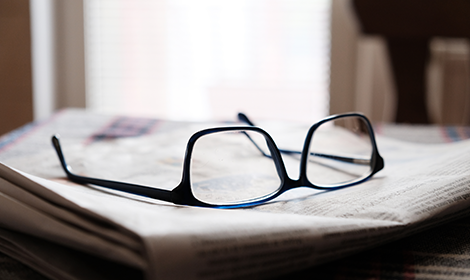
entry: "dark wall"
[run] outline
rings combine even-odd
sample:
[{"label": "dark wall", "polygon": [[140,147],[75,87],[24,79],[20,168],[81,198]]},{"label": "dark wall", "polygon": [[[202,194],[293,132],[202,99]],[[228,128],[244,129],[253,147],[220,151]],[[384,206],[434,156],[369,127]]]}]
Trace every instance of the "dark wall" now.
[{"label": "dark wall", "polygon": [[32,82],[31,61],[31,44],[30,31],[29,0],[0,0],[0,135],[1,135],[33,120]]}]

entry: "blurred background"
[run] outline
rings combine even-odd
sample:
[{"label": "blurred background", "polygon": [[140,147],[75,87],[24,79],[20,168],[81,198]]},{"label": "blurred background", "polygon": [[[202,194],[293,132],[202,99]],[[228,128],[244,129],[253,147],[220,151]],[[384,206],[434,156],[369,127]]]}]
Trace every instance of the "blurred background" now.
[{"label": "blurred background", "polygon": [[329,114],[351,111],[362,111],[375,122],[424,123],[467,125],[470,121],[470,29],[470,2],[463,0],[442,1],[363,0],[129,0],[0,0],[0,135],[27,123],[46,119],[62,108],[75,107],[101,113],[199,121],[210,120],[234,120],[237,112],[242,111],[255,118],[272,119],[312,123]]}]

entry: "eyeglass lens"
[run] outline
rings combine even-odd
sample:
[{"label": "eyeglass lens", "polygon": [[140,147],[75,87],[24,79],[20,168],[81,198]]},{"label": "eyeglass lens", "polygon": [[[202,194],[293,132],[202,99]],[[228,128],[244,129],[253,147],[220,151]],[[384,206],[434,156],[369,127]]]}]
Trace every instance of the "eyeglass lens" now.
[{"label": "eyeglass lens", "polygon": [[344,117],[329,121],[322,124],[316,129],[312,137],[310,145],[310,152],[307,165],[307,178],[312,184],[323,187],[333,187],[346,184],[351,183],[367,176],[371,173],[371,159],[373,151],[370,133],[367,123],[362,118],[353,116],[354,117]]},{"label": "eyeglass lens", "polygon": [[201,201],[215,205],[245,203],[251,200],[256,200],[275,192],[281,187],[281,181],[274,162],[270,157],[264,156],[251,140],[253,140],[263,152],[270,156],[270,150],[263,134],[253,131],[240,130],[214,133],[204,135],[196,141],[191,158],[190,173],[191,186],[194,196]]}]

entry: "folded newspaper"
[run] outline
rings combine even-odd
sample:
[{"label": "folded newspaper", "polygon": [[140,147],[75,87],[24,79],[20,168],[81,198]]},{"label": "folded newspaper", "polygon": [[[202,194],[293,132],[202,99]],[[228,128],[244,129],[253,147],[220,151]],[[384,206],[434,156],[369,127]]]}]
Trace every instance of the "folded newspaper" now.
[{"label": "folded newspaper", "polygon": [[[68,181],[50,144],[50,136],[54,133],[62,133],[63,147],[70,165],[80,174],[151,185],[169,189],[176,186],[180,179],[186,143],[190,136],[199,129],[216,126],[221,124],[168,122],[152,124],[151,133],[137,137],[111,137],[89,132],[108,123],[90,120],[90,126],[80,131],[59,125],[53,120],[18,137],[0,155],[0,251],[16,258],[53,279],[172,279],[254,279],[271,278],[326,262],[395,240],[466,215],[470,214],[470,141],[447,144],[414,144],[381,137],[377,139],[379,150],[385,161],[385,168],[367,182],[351,187],[329,192],[301,188],[287,192],[271,202],[253,207],[238,209],[215,209],[181,206],[95,186],[74,184]],[[261,126],[271,134],[279,147],[300,150],[309,125],[268,122]],[[298,166],[288,166],[289,177],[296,178]],[[60,120],[66,123],[69,111]]]}]

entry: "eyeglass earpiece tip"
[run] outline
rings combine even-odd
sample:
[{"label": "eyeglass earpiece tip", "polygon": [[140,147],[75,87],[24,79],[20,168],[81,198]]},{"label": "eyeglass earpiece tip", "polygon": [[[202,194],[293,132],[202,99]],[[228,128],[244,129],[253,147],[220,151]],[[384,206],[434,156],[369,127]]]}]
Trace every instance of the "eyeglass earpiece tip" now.
[{"label": "eyeglass earpiece tip", "polygon": [[255,126],[244,113],[239,112],[238,115],[238,119],[243,122],[249,124],[247,125]]},{"label": "eyeglass earpiece tip", "polygon": [[60,147],[60,143],[59,140],[60,136],[57,134],[53,135],[51,138],[52,144],[56,147]]}]

